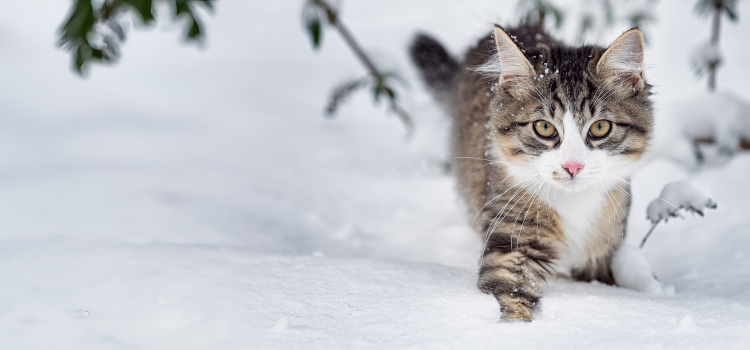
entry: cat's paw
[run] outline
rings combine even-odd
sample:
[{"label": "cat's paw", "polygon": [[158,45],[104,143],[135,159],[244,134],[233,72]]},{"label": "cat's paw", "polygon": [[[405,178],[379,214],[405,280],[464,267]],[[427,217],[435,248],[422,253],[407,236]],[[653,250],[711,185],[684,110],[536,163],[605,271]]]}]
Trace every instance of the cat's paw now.
[{"label": "cat's paw", "polygon": [[515,321],[532,322],[532,313],[533,303],[523,298],[502,294],[504,295],[497,295],[496,298],[499,303],[503,318],[509,321]]},{"label": "cat's paw", "polygon": [[653,295],[663,296],[669,294],[662,285],[653,273],[646,259],[641,250],[625,246],[621,246],[612,258],[611,269],[612,273],[617,285]]}]

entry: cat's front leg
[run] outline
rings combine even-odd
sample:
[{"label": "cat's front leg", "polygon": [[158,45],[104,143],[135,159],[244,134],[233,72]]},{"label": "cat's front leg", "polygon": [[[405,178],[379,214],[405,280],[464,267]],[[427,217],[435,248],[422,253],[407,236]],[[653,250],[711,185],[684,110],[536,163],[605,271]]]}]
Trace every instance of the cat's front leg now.
[{"label": "cat's front leg", "polygon": [[486,293],[492,293],[499,303],[504,318],[510,320],[520,320],[528,322],[532,321],[532,311],[541,297],[541,288],[547,273],[544,263],[547,258],[539,251],[527,246],[521,246],[510,251],[504,252],[500,249],[490,250],[483,257],[479,275],[478,288]]}]

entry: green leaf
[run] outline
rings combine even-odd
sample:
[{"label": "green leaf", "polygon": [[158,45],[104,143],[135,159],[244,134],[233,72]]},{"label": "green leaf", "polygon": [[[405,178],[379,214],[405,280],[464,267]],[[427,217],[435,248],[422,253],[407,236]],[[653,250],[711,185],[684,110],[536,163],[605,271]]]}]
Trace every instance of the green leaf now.
[{"label": "green leaf", "polygon": [[177,17],[184,14],[191,14],[191,9],[189,5],[186,0],[175,0],[175,11],[174,16]]},{"label": "green leaf", "polygon": [[339,107],[351,94],[370,83],[370,79],[368,77],[354,80],[346,81],[335,88],[332,93],[328,104],[326,108],[326,115],[330,117],[334,116]]},{"label": "green leaf", "polygon": [[736,22],[738,18],[738,17],[734,9],[729,6],[725,6],[724,9],[724,11],[729,19],[734,22]]},{"label": "green leaf", "polygon": [[104,60],[106,56],[106,55],[102,49],[96,49],[96,48],[91,50],[91,57],[96,59],[99,60]]},{"label": "green leaf", "polygon": [[212,2],[216,0],[174,0],[174,17],[178,18],[183,16],[188,17],[188,20],[186,36],[186,40],[191,41],[198,41],[203,38],[204,35],[201,23],[190,4],[193,3],[198,3],[203,5],[210,9],[213,8]]},{"label": "green leaf", "polygon": [[[98,8],[92,4],[93,0],[74,0],[73,8],[69,16],[61,27],[59,44],[73,54],[73,68],[80,75],[92,61],[107,62],[115,60],[119,54],[119,43],[125,39],[125,34],[117,20],[122,13],[129,11],[134,12],[143,24],[154,23],[155,17],[154,0],[112,0],[96,1],[95,4],[100,4]],[[200,20],[195,14],[192,4],[199,4],[212,11],[214,0],[173,0],[175,18],[187,16],[186,31],[186,40],[197,40],[205,36]],[[107,24],[114,34],[105,32],[97,32],[97,23]],[[100,39],[102,43],[98,40],[93,42],[93,38]]]},{"label": "green leaf", "polygon": [[391,102],[395,102],[396,96],[396,94],[389,86],[383,85],[382,89],[388,96],[391,101]]},{"label": "green leaf", "polygon": [[561,10],[560,10],[556,8],[552,8],[552,12],[555,19],[555,25],[558,30],[562,27],[564,20],[564,15]]},{"label": "green leaf", "polygon": [[320,19],[317,16],[308,21],[308,29],[312,42],[313,48],[317,49],[320,45],[322,32],[321,23]]},{"label": "green leaf", "polygon": [[88,39],[89,33],[93,31],[96,20],[93,7],[90,0],[77,0],[70,16],[61,29],[61,38],[59,44],[74,52],[73,61],[74,70],[79,74],[83,74],[83,70],[87,62],[91,57],[92,48]]},{"label": "green leaf", "polygon": [[121,0],[123,4],[126,4],[133,8],[143,24],[149,24],[155,20],[153,9],[153,0]]},{"label": "green leaf", "polygon": [[93,28],[96,21],[94,14],[93,7],[90,0],[78,0],[70,16],[62,28],[62,41],[69,41],[75,38],[85,38]]},{"label": "green leaf", "polygon": [[74,68],[78,74],[82,74],[83,70],[83,67],[90,56],[90,46],[81,44],[77,49],[74,58]]},{"label": "green leaf", "polygon": [[187,33],[187,39],[190,40],[196,40],[200,38],[202,34],[199,22],[197,20],[194,16],[191,16],[192,22],[189,26],[189,29]]},{"label": "green leaf", "polygon": [[382,86],[383,88],[382,83],[377,82],[373,87],[373,95],[374,101],[376,104],[379,103],[380,99],[380,95],[383,91]]},{"label": "green leaf", "polygon": [[320,47],[322,40],[323,24],[324,20],[322,11],[324,11],[315,0],[308,0],[302,10],[302,19],[306,30],[309,35],[313,49],[317,49]]}]

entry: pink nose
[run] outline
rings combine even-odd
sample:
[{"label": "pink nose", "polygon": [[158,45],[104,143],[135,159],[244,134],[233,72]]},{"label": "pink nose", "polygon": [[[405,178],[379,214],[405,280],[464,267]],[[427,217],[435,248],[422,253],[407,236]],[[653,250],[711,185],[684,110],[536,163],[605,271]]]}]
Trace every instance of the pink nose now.
[{"label": "pink nose", "polygon": [[563,164],[563,166],[567,171],[569,173],[573,176],[576,176],[577,174],[583,166],[583,164],[577,163],[566,163],[568,164]]}]

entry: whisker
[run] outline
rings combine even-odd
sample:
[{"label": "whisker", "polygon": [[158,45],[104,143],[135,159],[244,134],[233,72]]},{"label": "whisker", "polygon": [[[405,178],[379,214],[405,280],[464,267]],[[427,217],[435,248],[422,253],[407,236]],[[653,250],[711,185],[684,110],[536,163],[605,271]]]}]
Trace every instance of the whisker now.
[{"label": "whisker", "polygon": [[[520,196],[515,202],[499,220],[497,220],[497,217],[504,212],[505,206],[501,210],[495,218],[491,224],[491,228],[490,232],[494,232],[497,227],[513,209],[524,196],[526,196],[533,186],[537,185],[538,181],[543,181],[543,179],[538,179],[527,189],[525,193]],[[513,198],[512,196],[506,205],[507,206]],[[512,231],[511,234],[511,244],[512,249]],[[515,193],[514,196],[515,198]]]},{"label": "whisker", "polygon": [[[519,248],[520,244],[521,234],[529,211],[533,205],[533,202],[537,196],[537,195],[542,188],[544,184],[540,184],[539,186],[532,195],[531,199],[527,201],[527,205],[529,201],[531,204],[527,210],[526,208],[526,213],[520,227],[518,235],[517,245],[517,249]],[[513,225],[513,227],[511,231],[511,236],[517,223],[517,220],[520,215],[523,211],[523,210],[526,206],[526,203],[517,216],[517,217]]]},{"label": "whisker", "polygon": [[[517,190],[506,203],[505,205],[495,216],[488,227],[485,239],[483,246],[482,254],[482,258],[480,260],[480,267],[487,248],[486,247],[489,240],[496,227],[494,224],[497,219],[503,212],[508,205],[513,199],[519,193],[529,184],[527,183]],[[537,174],[532,176],[532,178],[540,176]],[[518,201],[516,199],[516,204]],[[511,209],[512,211],[512,206]]]},{"label": "whisker", "polygon": [[[607,248],[608,248],[610,243],[611,237],[611,225],[608,231],[608,235]],[[602,191],[602,190],[601,186],[597,183],[597,187],[596,187],[603,199],[605,195]],[[606,200],[604,201],[605,205],[605,209],[607,209],[607,213],[608,218],[610,217],[610,213],[607,205],[606,204]],[[601,215],[600,214],[597,220],[596,226],[597,228],[601,219]],[[610,222],[611,224],[611,219]]]},{"label": "whisker", "polygon": [[[607,210],[607,215],[609,223],[608,235],[608,239],[607,248],[609,248],[611,238],[612,224],[612,220],[613,218],[610,211],[609,210],[609,205],[607,205],[605,200],[605,207]],[[602,191],[602,195],[606,200],[606,191],[601,185],[597,183],[597,186],[599,186],[603,192]],[[613,206],[613,211],[614,209],[614,204]]]},{"label": "whisker", "polygon": [[[491,228],[493,232],[503,219],[504,221],[505,215],[498,221],[496,221],[499,216],[505,211],[505,209],[510,203],[516,195],[525,189],[527,189],[527,191],[518,198],[514,204],[509,208],[507,213],[510,213],[515,206],[526,194],[539,180],[535,179],[535,183],[528,183],[522,188],[517,191],[508,201],[505,205],[498,213],[495,218],[491,223]],[[534,176],[539,176],[538,174]],[[527,188],[528,185],[528,189]]]},{"label": "whisker", "polygon": [[497,160],[493,160],[489,159],[472,157],[450,157],[445,159],[467,159],[480,160],[487,161],[493,163],[512,164],[527,164],[529,163],[521,162],[513,162]]},{"label": "whisker", "polygon": [[637,165],[644,164],[659,163],[663,163],[663,161],[640,161],[636,162],[625,162],[623,163],[607,164],[611,166],[626,165]]},{"label": "whisker", "polygon": [[[510,214],[512,210],[519,201],[531,191],[533,187],[538,185],[537,184],[544,179],[534,183],[516,202],[513,207],[511,207],[505,215],[501,219],[497,224],[496,226],[500,224],[508,214]],[[529,202],[530,198],[522,207],[518,214],[516,219],[511,230],[510,235],[511,240],[510,245],[512,250],[512,240],[513,234],[517,220],[520,215],[523,211],[523,210]],[[517,241],[517,248],[519,244]],[[519,242],[520,240],[520,235],[519,237]]]},{"label": "whisker", "polygon": [[[597,229],[599,228],[599,224],[601,219],[601,214],[598,216],[596,224],[593,226]],[[608,232],[608,238],[607,245],[607,249],[609,248],[611,237],[611,232]],[[601,191],[599,187],[600,186],[597,186],[597,188],[602,196],[603,197],[604,195]],[[609,211],[608,214],[609,216]],[[598,185],[598,182],[597,184]]]},{"label": "whisker", "polygon": [[614,207],[614,202],[617,202],[618,206],[623,213],[624,216],[627,221],[627,213],[624,211],[619,202],[614,196],[611,192],[607,192],[607,195],[609,199],[613,206],[614,211],[617,217],[621,230],[621,237],[624,241],[624,228],[622,223],[622,219],[617,211],[617,208]]},{"label": "whisker", "polygon": [[[502,193],[486,203],[485,204],[477,213],[474,218],[471,225],[472,229],[474,228],[474,224],[476,220],[480,214],[489,204],[502,196],[513,188],[525,182],[530,180],[536,176],[537,175],[533,175],[531,176],[515,185],[514,185],[507,189]],[[504,181],[511,175],[509,175],[502,181]]]},{"label": "whisker", "polygon": [[[617,182],[613,180],[609,180],[611,184],[612,184],[625,194],[632,200],[632,197],[628,191],[620,186]],[[616,176],[610,174],[606,174],[618,180],[626,181],[625,180]],[[607,180],[606,178],[603,180]],[[630,183],[627,184],[630,185]]]},{"label": "whisker", "polygon": [[[551,228],[553,224],[552,224],[548,209],[549,209],[549,205],[546,205],[545,210],[546,208],[546,214]],[[547,190],[546,196],[547,194],[548,197],[550,193],[552,189],[552,186],[550,185]],[[549,196],[548,198],[547,196],[546,202],[549,203]]]},{"label": "whisker", "polygon": [[611,176],[626,183],[631,186],[632,186],[632,184],[630,180],[624,178],[611,174],[607,173],[607,175]]},{"label": "whisker", "polygon": [[[539,228],[539,210],[541,203],[542,202],[538,200],[537,203],[536,217],[537,231],[537,235],[538,241],[541,241],[540,237]],[[546,189],[549,185],[549,183],[546,183],[543,185],[544,187],[540,196],[541,197]]]}]

